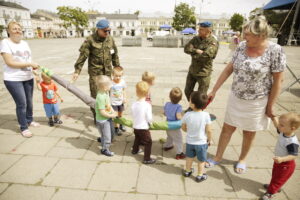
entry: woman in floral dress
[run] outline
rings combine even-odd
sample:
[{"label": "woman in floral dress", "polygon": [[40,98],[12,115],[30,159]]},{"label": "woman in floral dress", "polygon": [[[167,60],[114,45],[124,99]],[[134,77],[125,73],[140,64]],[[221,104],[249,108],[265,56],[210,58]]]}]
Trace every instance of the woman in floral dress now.
[{"label": "woman in floral dress", "polygon": [[238,162],[235,165],[235,173],[244,173],[246,170],[246,157],[251,147],[253,141],[255,137],[256,131],[266,130],[270,122],[270,118],[274,117],[273,106],[278,95],[279,95],[283,78],[283,72],[286,65],[286,58],[281,46],[267,40],[270,29],[264,17],[259,15],[243,27],[243,32],[245,41],[241,42],[237,48],[233,56],[232,61],[228,64],[219,77],[209,96],[214,98],[218,90],[231,74],[233,74],[233,81],[227,105],[224,122],[220,136],[216,156],[212,159],[208,159],[206,167],[212,167],[219,163],[234,131],[238,128],[243,130],[243,139],[241,151]]}]

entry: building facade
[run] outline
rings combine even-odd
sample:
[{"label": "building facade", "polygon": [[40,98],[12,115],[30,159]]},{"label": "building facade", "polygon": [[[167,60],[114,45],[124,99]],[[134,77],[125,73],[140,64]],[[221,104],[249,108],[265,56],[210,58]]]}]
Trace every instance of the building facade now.
[{"label": "building facade", "polygon": [[110,22],[111,34],[113,36],[132,36],[139,35],[141,34],[140,29],[140,23],[137,15],[133,14],[88,14],[89,20],[89,30],[86,31],[89,31],[94,30],[98,21],[102,19],[106,19]]},{"label": "building facade", "polygon": [[225,16],[217,16],[207,15],[203,15],[201,16],[197,16],[197,25],[199,22],[210,21],[213,25],[213,34],[218,37],[221,38],[223,36],[223,32],[226,31],[230,30],[230,24],[229,26],[230,19]]},{"label": "building facade", "polygon": [[29,9],[26,8],[18,4],[1,0],[0,3],[0,26],[1,24],[3,29],[4,28],[2,32],[2,37],[7,37],[8,35],[6,30],[7,26],[10,21],[16,21],[20,23],[23,27],[23,34],[24,38],[32,38],[34,37],[34,33],[33,33],[31,20],[30,13]]},{"label": "building facade", "polygon": [[47,24],[51,27],[44,27],[44,29],[46,29],[47,35],[50,37],[60,38],[71,37],[75,37],[76,35],[76,31],[74,26],[68,27],[66,30],[63,26],[63,20],[60,19],[58,15],[58,14],[46,10],[38,9],[34,14],[40,17],[44,17],[46,19],[52,20],[50,21],[52,22]]}]

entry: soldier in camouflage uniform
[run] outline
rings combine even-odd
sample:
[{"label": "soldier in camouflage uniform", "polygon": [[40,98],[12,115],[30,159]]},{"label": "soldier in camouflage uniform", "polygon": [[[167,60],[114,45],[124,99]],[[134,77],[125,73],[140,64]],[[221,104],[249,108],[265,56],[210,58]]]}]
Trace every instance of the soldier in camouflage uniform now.
[{"label": "soldier in camouflage uniform", "polygon": [[212,27],[211,29],[212,24],[209,22],[204,22],[199,24],[199,35],[194,37],[193,39],[188,42],[184,48],[184,52],[191,55],[192,61],[191,66],[190,64],[189,70],[186,81],[185,92],[186,97],[189,101],[190,96],[194,89],[196,82],[199,86],[198,91],[205,93],[207,93],[211,77],[213,60],[216,56],[218,49],[219,44],[216,38],[212,34]]},{"label": "soldier in camouflage uniform", "polygon": [[[99,75],[107,75],[111,78],[112,66],[120,66],[117,48],[113,39],[109,34],[110,33],[109,22],[105,19],[101,19],[96,25],[97,29],[95,33],[88,37],[86,39],[79,49],[80,54],[74,66],[75,70],[72,80],[74,81],[77,79],[87,58],[88,58],[88,69],[89,79],[90,93],[91,97],[96,98],[97,92],[96,80]],[[91,109],[93,113],[95,119],[95,111],[92,107]]]}]

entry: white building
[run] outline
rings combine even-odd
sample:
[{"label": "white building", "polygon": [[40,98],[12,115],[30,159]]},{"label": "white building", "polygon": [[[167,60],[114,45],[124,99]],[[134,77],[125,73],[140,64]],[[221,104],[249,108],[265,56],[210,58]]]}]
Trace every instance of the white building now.
[{"label": "white building", "polygon": [[212,23],[213,25],[213,34],[219,37],[221,37],[223,32],[231,29],[229,24],[230,20],[227,16],[223,15],[210,15],[208,14],[204,15],[204,14],[200,16],[202,17],[197,16],[197,25],[200,22],[208,21]]},{"label": "white building", "polygon": [[[39,9],[33,14],[40,16],[41,17],[45,17],[45,19],[50,19],[52,22],[48,25],[51,27],[44,27],[45,29],[49,29],[51,30],[46,32],[49,32],[49,36],[54,37],[75,37],[76,35],[76,30],[74,26],[68,27],[68,29],[65,29],[63,26],[63,20],[60,19],[58,15],[58,14],[55,13],[50,11]],[[43,20],[42,18],[41,20]]]},{"label": "white building", "polygon": [[124,36],[139,35],[141,34],[140,29],[140,23],[138,19],[138,16],[134,14],[90,14],[88,15],[89,19],[89,26],[90,30],[87,31],[89,31],[93,30],[96,26],[96,24],[99,20],[103,19],[107,19],[110,23],[111,33],[112,36]]},{"label": "white building", "polygon": [[[151,33],[149,32],[160,30],[160,26],[164,25],[168,25],[172,26],[173,20],[173,13],[166,13],[160,12],[157,12],[153,13],[142,13],[140,17],[139,16],[139,20],[141,24],[141,28],[140,32],[144,35],[147,35],[147,33]],[[170,30],[172,34],[176,34],[176,30],[172,29]]]},{"label": "white building", "polygon": [[[23,27],[23,36],[26,38],[33,38],[34,36],[33,32],[32,27],[29,9],[26,8],[16,3],[4,1],[2,0],[0,2],[0,25],[4,26],[5,29],[6,29],[9,22],[12,21],[16,21],[20,23]],[[2,37],[7,37],[7,31],[3,30],[2,35]]]}]

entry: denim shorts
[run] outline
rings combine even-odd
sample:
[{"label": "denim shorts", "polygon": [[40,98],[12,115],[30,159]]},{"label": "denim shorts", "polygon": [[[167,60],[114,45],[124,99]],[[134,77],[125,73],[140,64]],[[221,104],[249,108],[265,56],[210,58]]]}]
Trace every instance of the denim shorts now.
[{"label": "denim shorts", "polygon": [[123,112],[124,110],[124,104],[120,104],[122,105],[112,105],[112,108],[115,110],[113,111],[119,112]]},{"label": "denim shorts", "polygon": [[207,144],[199,145],[186,144],[186,156],[190,158],[194,158],[196,156],[199,161],[204,162],[207,160],[207,150],[208,146]]},{"label": "denim shorts", "polygon": [[60,114],[59,110],[59,106],[58,103],[54,103],[56,104],[44,104],[44,109],[46,113],[46,116],[49,118],[53,116],[56,116]]}]

